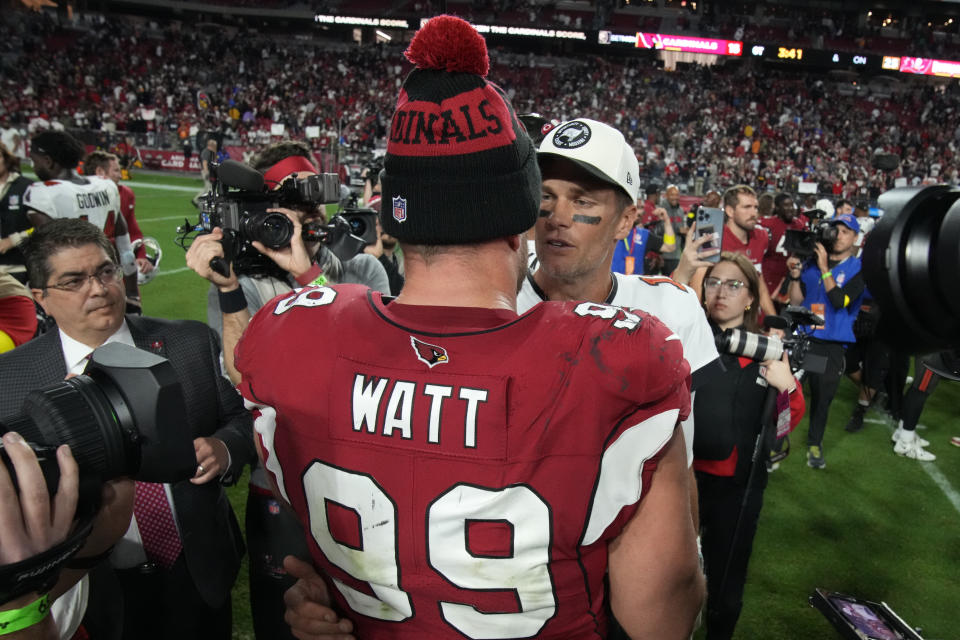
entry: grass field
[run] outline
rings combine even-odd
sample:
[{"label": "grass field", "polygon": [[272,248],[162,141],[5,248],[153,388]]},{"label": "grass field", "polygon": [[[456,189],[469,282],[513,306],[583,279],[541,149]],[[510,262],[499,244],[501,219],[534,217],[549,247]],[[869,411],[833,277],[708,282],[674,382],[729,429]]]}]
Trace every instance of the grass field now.
[{"label": "grass field", "polygon": [[[909,624],[921,627],[927,640],[960,638],[960,616],[954,608],[960,585],[960,449],[949,445],[950,436],[960,435],[960,384],[942,383],[921,415],[922,433],[939,459],[932,463],[920,463],[893,455],[889,437],[893,426],[877,411],[867,412],[868,427],[856,435],[843,432],[855,398],[855,387],[845,379],[832,408],[825,441],[826,469],[817,472],[806,467],[803,449],[807,420],[800,424],[794,437],[794,451],[770,478],[755,545],[737,638],[809,640],[838,637],[823,617],[806,603],[815,586],[889,603]],[[185,268],[184,252],[174,244],[175,228],[187,217],[196,222],[196,211],[189,201],[201,182],[195,179],[135,174],[133,184],[137,197],[137,216],[144,233],[159,239],[164,251],[160,275],[142,290],[146,315],[205,320],[207,283]],[[245,566],[234,594],[235,638],[252,638]],[[243,518],[246,484],[244,480],[229,491],[240,522]]]}]

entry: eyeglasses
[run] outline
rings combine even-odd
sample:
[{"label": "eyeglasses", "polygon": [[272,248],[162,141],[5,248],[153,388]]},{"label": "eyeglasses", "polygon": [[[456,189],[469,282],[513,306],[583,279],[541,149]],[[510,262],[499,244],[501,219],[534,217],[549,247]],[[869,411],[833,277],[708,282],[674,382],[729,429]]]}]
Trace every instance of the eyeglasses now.
[{"label": "eyeglasses", "polygon": [[724,280],[714,277],[709,277],[704,279],[704,285],[707,290],[715,290],[720,286],[724,292],[733,295],[737,294],[744,287],[746,283],[742,281],[733,279],[729,280]]},{"label": "eyeglasses", "polygon": [[47,285],[46,288],[50,288],[70,292],[78,292],[85,288],[88,281],[92,278],[98,281],[102,286],[107,287],[114,285],[122,279],[122,273],[118,266],[114,264],[107,264],[100,267],[95,273],[78,275],[63,279],[54,284]]}]

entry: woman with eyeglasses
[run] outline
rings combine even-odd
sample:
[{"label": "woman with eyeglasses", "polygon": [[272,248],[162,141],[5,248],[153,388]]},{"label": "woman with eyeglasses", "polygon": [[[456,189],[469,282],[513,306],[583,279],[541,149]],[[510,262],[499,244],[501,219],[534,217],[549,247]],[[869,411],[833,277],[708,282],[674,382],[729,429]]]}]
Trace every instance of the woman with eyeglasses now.
[{"label": "woman with eyeglasses", "polygon": [[[804,401],[800,385],[791,372],[787,359],[759,362],[721,352],[726,372],[711,383],[698,389],[694,402],[694,414],[697,418],[694,442],[694,468],[698,485],[701,541],[708,586],[706,621],[708,640],[731,639],[740,612],[747,568],[767,480],[767,471],[761,463],[748,487],[755,443],[761,428],[768,387],[777,389],[778,435],[782,435],[797,425],[804,412]],[[756,268],[741,254],[723,252],[719,262],[709,268],[703,280],[703,302],[710,324],[716,335],[729,328],[759,333],[758,310],[762,282]]]}]

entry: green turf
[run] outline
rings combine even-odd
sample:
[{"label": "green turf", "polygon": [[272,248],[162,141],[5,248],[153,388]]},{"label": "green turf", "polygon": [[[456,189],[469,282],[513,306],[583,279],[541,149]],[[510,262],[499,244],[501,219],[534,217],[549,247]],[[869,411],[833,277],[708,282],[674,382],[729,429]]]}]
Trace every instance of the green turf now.
[{"label": "green turf", "polygon": [[[838,637],[823,617],[806,603],[814,586],[837,590],[873,600],[885,600],[912,625],[922,626],[927,640],[959,637],[951,596],[956,596],[960,563],[960,515],[918,462],[893,455],[888,424],[869,423],[861,433],[849,434],[842,430],[854,403],[855,388],[845,379],[833,405],[825,441],[826,469],[817,472],[806,467],[804,453],[806,420],[798,427],[792,440],[795,449],[770,479],[750,567],[744,607],[736,638],[747,640],[763,638],[809,640]],[[138,220],[145,233],[160,240],[164,254],[160,275],[142,289],[145,312],[151,315],[205,320],[207,283],[185,268],[184,252],[174,244],[175,229],[185,216],[196,222],[196,209],[189,203],[194,191],[172,191],[136,186]],[[960,489],[960,448],[949,446],[949,437],[960,434],[956,408],[960,402],[960,385],[942,382],[921,416],[922,434],[931,441],[930,450],[939,456],[933,465],[955,488]],[[252,638],[247,591],[246,562],[234,593],[235,638]],[[199,188],[200,180],[136,174],[134,182]],[[246,480],[227,491],[242,524],[245,505]],[[881,414],[871,409],[866,418],[881,419]]]}]

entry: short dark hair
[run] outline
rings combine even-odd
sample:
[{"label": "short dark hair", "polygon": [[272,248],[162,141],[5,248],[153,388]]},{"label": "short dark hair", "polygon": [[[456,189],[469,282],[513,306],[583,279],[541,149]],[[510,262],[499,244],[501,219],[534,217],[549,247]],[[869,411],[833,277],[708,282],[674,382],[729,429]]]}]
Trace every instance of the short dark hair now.
[{"label": "short dark hair", "polygon": [[16,173],[20,173],[20,159],[7,148],[6,145],[0,142],[0,155],[2,158],[7,172]]},{"label": "short dark hair", "polygon": [[851,208],[855,208],[853,202],[845,198],[841,198],[836,202],[835,206],[835,210],[839,210],[839,208],[845,205],[849,205]]},{"label": "short dark hair", "polygon": [[84,160],[84,172],[86,176],[95,175],[97,169],[100,168],[107,170],[111,162],[119,159],[116,155],[103,150],[98,149],[89,153]]},{"label": "short dark hair", "polygon": [[56,164],[65,169],[75,169],[85,154],[85,146],[66,131],[45,131],[35,135],[31,140],[30,152],[49,156]]},{"label": "short dark hair", "polygon": [[99,246],[114,263],[118,262],[114,246],[100,228],[86,221],[76,218],[64,218],[53,220],[37,228],[22,247],[25,255],[28,279],[32,287],[45,290],[51,271],[48,260],[53,255],[62,249],[94,245]]},{"label": "short dark hair", "polygon": [[736,207],[739,202],[739,195],[749,195],[755,197],[757,195],[754,189],[746,185],[741,184],[730,187],[724,192],[723,199],[723,203],[724,207]]},{"label": "short dark hair", "polygon": [[306,143],[296,140],[285,140],[269,146],[253,159],[251,167],[258,171],[263,172],[279,162],[289,157],[297,156],[301,156],[306,158],[312,162],[314,161],[310,147]]},{"label": "short dark hair", "polygon": [[774,201],[774,209],[780,209],[786,200],[794,200],[790,194],[782,192],[775,196]]}]

